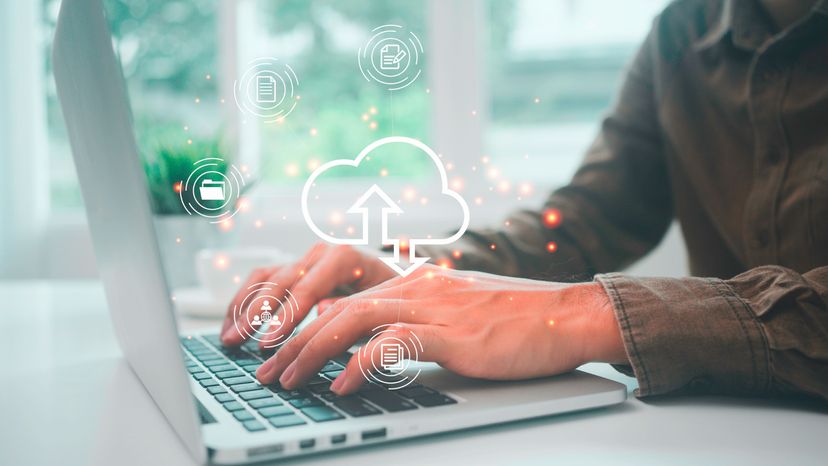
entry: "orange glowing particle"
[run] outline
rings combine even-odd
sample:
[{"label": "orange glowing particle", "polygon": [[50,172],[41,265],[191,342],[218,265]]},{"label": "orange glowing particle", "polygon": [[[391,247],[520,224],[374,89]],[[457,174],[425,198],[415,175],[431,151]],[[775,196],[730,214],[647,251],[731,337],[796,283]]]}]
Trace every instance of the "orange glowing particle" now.
[{"label": "orange glowing particle", "polygon": [[215,267],[218,269],[222,269],[226,268],[229,264],[229,261],[227,257],[220,255],[215,258],[214,263]]},{"label": "orange glowing particle", "polygon": [[543,222],[547,228],[555,228],[559,226],[562,220],[562,217],[560,211],[556,209],[548,209],[543,212]]},{"label": "orange glowing particle", "polygon": [[233,227],[233,223],[232,219],[228,218],[224,220],[222,220],[219,224],[220,228],[224,231],[230,231]]},{"label": "orange glowing particle", "polygon": [[363,275],[363,270],[360,268],[356,268],[353,272],[354,277],[359,278]]},{"label": "orange glowing particle", "polygon": [[407,239],[403,239],[401,240],[400,241],[400,250],[406,252],[409,250],[409,243]]},{"label": "orange glowing particle", "polygon": [[551,241],[547,243],[546,248],[548,252],[552,253],[556,252],[558,248],[557,244],[553,241]]},{"label": "orange glowing particle", "polygon": [[376,121],[371,121],[369,124],[369,128],[373,130],[377,129],[378,125]]},{"label": "orange glowing particle", "polygon": [[452,256],[456,259],[460,259],[462,256],[462,255],[461,251],[457,250],[455,250],[452,252]]},{"label": "orange glowing particle", "polygon": [[550,319],[548,322],[548,324],[550,327],[555,325],[555,321]]},{"label": "orange glowing particle", "polygon": [[173,188],[174,192],[179,193],[182,191],[182,182],[179,181],[179,182],[174,183]]},{"label": "orange glowing particle", "polygon": [[318,130],[315,128],[311,128],[309,131],[310,136],[317,136],[318,134]]},{"label": "orange glowing particle", "polygon": [[305,271],[306,270],[302,269],[299,271],[299,275],[302,276],[305,274]]},{"label": "orange glowing particle", "polygon": [[374,299],[376,300],[373,300],[373,304],[376,305],[378,304],[378,300]]},{"label": "orange glowing particle", "polygon": [[453,263],[450,259],[446,258],[443,258],[439,260],[438,259],[437,264],[438,266],[445,269],[449,269],[453,268]]},{"label": "orange glowing particle", "polygon": [[338,340],[338,335],[334,335],[334,340]]},{"label": "orange glowing particle", "polygon": [[180,244],[182,240],[181,239],[180,237],[176,237],[176,243]]},{"label": "orange glowing particle", "polygon": [[426,278],[431,279],[434,277],[434,273],[432,271],[428,271],[425,275],[426,275]]},{"label": "orange glowing particle", "polygon": [[491,245],[489,246],[491,250],[496,250],[497,247],[496,244],[492,243],[493,244],[489,244]]}]

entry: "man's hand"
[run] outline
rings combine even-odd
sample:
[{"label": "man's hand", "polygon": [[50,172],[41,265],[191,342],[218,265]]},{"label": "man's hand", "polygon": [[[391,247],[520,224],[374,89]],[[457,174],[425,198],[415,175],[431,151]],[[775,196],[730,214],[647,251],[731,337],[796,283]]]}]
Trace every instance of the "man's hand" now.
[{"label": "man's hand", "polygon": [[[293,389],[311,377],[331,358],[342,353],[380,324],[400,324],[397,337],[404,341],[408,332],[414,333],[422,343],[424,351],[419,354],[419,361],[432,361],[461,375],[490,379],[518,379],[550,375],[570,370],[588,361],[622,362],[626,360],[619,329],[608,299],[601,285],[596,283],[564,284],[509,278],[480,273],[455,271],[427,265],[408,277],[387,280],[375,287],[335,302],[259,368],[256,376],[265,385],[278,379],[283,387]],[[373,351],[360,351],[351,358],[344,371],[331,385],[332,392],[342,395],[356,391],[363,382],[359,357],[370,358]],[[371,360],[361,361],[363,367],[371,367]]]},{"label": "man's hand", "polygon": [[[311,308],[321,300],[330,296],[337,288],[349,287],[354,291],[365,290],[397,275],[378,259],[368,256],[349,246],[330,246],[318,243],[301,260],[293,264],[254,270],[230,304],[222,327],[221,336],[222,343],[227,346],[234,346],[243,343],[245,334],[253,334],[252,311],[246,308],[238,318],[234,312],[248,293],[248,287],[260,282],[273,282],[279,286],[275,289],[267,292],[282,297],[288,289],[296,299],[298,305],[292,322],[287,320],[276,333],[268,334],[269,341],[260,342],[260,347],[264,348],[268,342],[288,337],[294,329],[307,315]],[[244,331],[240,332],[234,324],[234,320]]]}]

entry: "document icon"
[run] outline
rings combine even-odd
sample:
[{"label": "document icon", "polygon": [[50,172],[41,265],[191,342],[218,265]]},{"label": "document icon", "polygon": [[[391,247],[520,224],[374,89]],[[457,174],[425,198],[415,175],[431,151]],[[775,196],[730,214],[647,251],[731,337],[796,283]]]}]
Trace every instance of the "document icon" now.
[{"label": "document icon", "polygon": [[401,61],[405,58],[406,52],[400,48],[399,44],[387,44],[382,47],[380,51],[380,70],[399,70]]},{"label": "document icon", "polygon": [[276,102],[275,83],[273,76],[267,75],[256,75],[256,101],[259,103],[272,103]]},{"label": "document icon", "polygon": [[225,201],[225,181],[216,181],[205,179],[199,188],[199,193],[202,201]]},{"label": "document icon", "polygon": [[403,349],[402,345],[395,343],[386,343],[380,345],[381,367],[385,370],[394,372],[398,372],[404,369],[403,356]]}]

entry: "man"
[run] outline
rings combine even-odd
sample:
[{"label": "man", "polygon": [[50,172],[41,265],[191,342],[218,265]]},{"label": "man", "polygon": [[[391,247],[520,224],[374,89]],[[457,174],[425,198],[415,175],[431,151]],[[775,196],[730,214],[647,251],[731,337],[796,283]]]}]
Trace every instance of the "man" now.
[{"label": "man", "polygon": [[[262,383],[280,382],[286,389],[300,386],[331,357],[341,353],[377,325],[396,322],[422,339],[425,352],[419,356],[463,375],[494,379],[526,378],[559,373],[589,361],[607,361],[639,379],[639,397],[672,393],[719,393],[753,395],[801,394],[828,399],[828,0],[688,0],[672,3],[658,18],[633,63],[615,105],[571,183],[552,194],[541,211],[516,213],[503,229],[471,232],[449,249],[431,248],[424,252],[432,258],[451,257],[458,268],[489,272],[497,275],[424,267],[409,278],[400,278],[374,258],[347,247],[316,246],[297,264],[254,271],[249,282],[268,280],[289,288],[297,299],[302,317],[318,302],[323,313],[265,363],[256,374]],[[680,222],[687,244],[693,278],[634,278],[608,272],[621,269],[647,253],[659,242],[674,217]],[[363,382],[356,355],[331,387],[338,395],[354,392]],[[222,333],[223,343],[234,346],[242,341],[229,312]],[[541,279],[598,273],[590,283],[560,284]],[[325,299],[343,285],[361,292],[333,303]],[[546,249],[551,241],[558,245],[554,255]]]}]

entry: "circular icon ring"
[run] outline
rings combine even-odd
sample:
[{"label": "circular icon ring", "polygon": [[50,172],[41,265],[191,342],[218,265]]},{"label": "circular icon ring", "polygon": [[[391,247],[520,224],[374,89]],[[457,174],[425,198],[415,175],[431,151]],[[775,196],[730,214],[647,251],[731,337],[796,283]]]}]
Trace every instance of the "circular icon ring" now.
[{"label": "circular icon ring", "polygon": [[[224,159],[217,157],[207,157],[193,163],[193,168],[186,179],[176,183],[176,187],[182,207],[188,215],[198,215],[208,219],[213,223],[220,223],[232,218],[242,207],[238,201],[246,184],[245,177],[235,165],[227,164]],[[225,165],[225,172],[219,171],[220,165]]]},{"label": "circular icon ring", "polygon": [[[280,287],[274,282],[260,282],[250,285],[247,289],[247,293],[239,304],[234,305],[233,311],[235,328],[243,338],[261,342],[265,348],[276,348],[288,341],[296,332],[295,322],[298,303],[290,290],[285,290],[283,296],[277,296],[275,290]],[[282,331],[286,325],[292,330],[287,334]],[[240,324],[246,320],[248,325]]]},{"label": "circular icon ring", "polygon": [[418,362],[420,356],[424,350],[422,343],[417,335],[399,324],[385,324],[375,327],[372,331],[373,335],[364,346],[359,349],[357,361],[363,377],[370,382],[383,385],[390,390],[398,390],[404,388],[413,383],[420,373],[421,369],[409,370],[412,362]]}]

